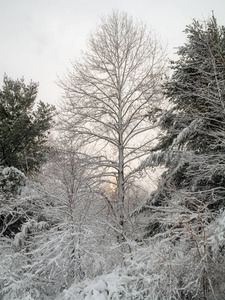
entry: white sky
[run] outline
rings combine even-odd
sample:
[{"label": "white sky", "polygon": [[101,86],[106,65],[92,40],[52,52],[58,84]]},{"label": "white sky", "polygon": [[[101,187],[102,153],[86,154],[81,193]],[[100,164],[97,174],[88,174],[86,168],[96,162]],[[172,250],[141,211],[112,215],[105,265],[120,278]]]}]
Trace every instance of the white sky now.
[{"label": "white sky", "polygon": [[66,68],[70,66],[72,61],[79,56],[80,50],[85,49],[85,43],[92,28],[96,26],[100,16],[110,14],[114,8],[123,11],[131,15],[134,19],[138,18],[145,22],[149,28],[155,29],[159,34],[163,42],[168,44],[169,57],[174,59],[174,47],[184,44],[185,38],[183,31],[186,25],[190,24],[193,18],[204,20],[208,18],[213,10],[219,25],[225,25],[225,0],[0,0],[0,88],[2,85],[3,74],[5,73],[14,79],[20,78],[24,76],[26,84],[32,80],[39,83],[39,89],[38,100],[42,100],[49,103],[56,104],[59,100],[61,91],[56,84],[57,76],[62,77],[66,72]]}]

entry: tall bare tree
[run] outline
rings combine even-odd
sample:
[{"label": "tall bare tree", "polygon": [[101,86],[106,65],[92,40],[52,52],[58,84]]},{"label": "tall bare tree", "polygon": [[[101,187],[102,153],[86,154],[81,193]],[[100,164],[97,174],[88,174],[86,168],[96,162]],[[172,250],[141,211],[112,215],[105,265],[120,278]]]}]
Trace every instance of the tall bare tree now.
[{"label": "tall bare tree", "polygon": [[165,50],[161,45],[153,32],[149,32],[144,24],[135,21],[125,13],[115,12],[103,19],[95,31],[91,33],[87,44],[88,50],[82,53],[82,58],[73,63],[72,70],[68,72],[68,76],[59,82],[64,91],[63,123],[62,128],[74,136],[74,138],[82,137],[85,150],[89,149],[91,162],[97,164],[101,170],[103,181],[107,182],[114,190],[114,200],[116,192],[116,200],[112,201],[112,206],[117,216],[117,223],[122,237],[125,223],[125,197],[128,186],[134,176],[133,170],[139,159],[144,157],[153,137],[151,130],[153,126],[146,117],[148,112],[159,105],[160,99],[160,86],[165,69]]}]

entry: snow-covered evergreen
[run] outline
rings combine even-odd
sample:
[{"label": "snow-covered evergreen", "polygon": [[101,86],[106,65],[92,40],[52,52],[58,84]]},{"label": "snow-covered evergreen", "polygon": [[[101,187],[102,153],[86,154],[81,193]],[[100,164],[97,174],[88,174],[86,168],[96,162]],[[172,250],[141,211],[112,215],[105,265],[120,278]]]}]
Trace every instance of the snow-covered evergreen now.
[{"label": "snow-covered evergreen", "polygon": [[[147,167],[153,167],[157,165],[164,165],[166,169],[161,178],[157,190],[152,192],[145,204],[136,211],[149,216],[149,222],[146,228],[146,236],[151,236],[163,234],[167,234],[170,240],[174,238],[174,247],[180,248],[183,258],[180,264],[186,265],[186,260],[190,260],[190,266],[195,261],[196,266],[199,266],[199,286],[191,284],[192,273],[198,270],[193,266],[185,271],[190,278],[189,286],[181,282],[178,288],[188,295],[189,299],[220,299],[224,297],[222,290],[224,272],[225,268],[224,247],[216,243],[217,250],[221,248],[219,257],[215,259],[211,242],[216,231],[216,222],[222,219],[225,205],[225,178],[224,174],[225,166],[224,136],[225,128],[225,112],[224,108],[225,102],[225,63],[224,59],[225,47],[225,29],[217,25],[215,17],[213,16],[208,21],[203,23],[194,20],[192,24],[186,27],[187,43],[178,49],[179,60],[172,64],[174,72],[171,78],[165,86],[165,93],[170,104],[170,109],[164,111],[160,121],[162,132],[157,145],[152,149],[153,153],[139,166],[140,170]],[[225,236],[223,228],[220,236]],[[193,260],[188,256],[192,252]]]}]

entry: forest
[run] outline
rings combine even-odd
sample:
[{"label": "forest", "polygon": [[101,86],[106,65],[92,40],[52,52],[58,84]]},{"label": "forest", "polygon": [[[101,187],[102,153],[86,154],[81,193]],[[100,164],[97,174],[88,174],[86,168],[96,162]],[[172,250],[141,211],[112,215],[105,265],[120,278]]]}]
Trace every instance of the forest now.
[{"label": "forest", "polygon": [[168,57],[166,48],[153,30],[149,30],[143,22],[135,20],[125,12],[114,11],[100,19],[98,26],[89,35],[86,48],[81,53],[80,57],[72,63],[65,76],[57,79],[63,95],[57,107],[38,100],[38,84],[32,81],[28,85],[23,78],[14,80],[5,73],[0,91],[0,300],[152,300],[225,300],[225,82],[225,26],[218,25],[214,14],[205,21],[195,20],[184,28],[186,42],[177,49],[177,60],[171,61]]}]

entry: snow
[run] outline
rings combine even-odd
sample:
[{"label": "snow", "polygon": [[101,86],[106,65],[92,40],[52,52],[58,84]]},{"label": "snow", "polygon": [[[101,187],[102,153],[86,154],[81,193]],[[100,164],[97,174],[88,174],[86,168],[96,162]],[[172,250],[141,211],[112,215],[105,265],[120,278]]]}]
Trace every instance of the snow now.
[{"label": "snow", "polygon": [[203,122],[202,119],[195,119],[188,125],[190,126],[185,127],[178,135],[173,141],[172,146],[171,144],[171,149],[175,146],[183,143],[187,140],[188,136],[194,132],[199,128],[201,123]]}]

